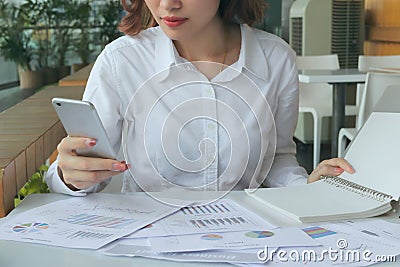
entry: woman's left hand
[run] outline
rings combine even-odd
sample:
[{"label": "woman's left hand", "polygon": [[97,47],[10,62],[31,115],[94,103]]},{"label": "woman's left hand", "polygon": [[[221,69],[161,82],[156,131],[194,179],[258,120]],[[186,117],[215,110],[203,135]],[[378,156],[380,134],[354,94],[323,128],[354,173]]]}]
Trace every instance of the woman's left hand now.
[{"label": "woman's left hand", "polygon": [[318,180],[319,180],[322,175],[327,176],[337,176],[344,172],[345,171],[349,173],[355,173],[355,171],[348,161],[342,158],[333,158],[331,159],[325,160],[320,163],[309,176],[307,182],[310,183],[314,182]]}]

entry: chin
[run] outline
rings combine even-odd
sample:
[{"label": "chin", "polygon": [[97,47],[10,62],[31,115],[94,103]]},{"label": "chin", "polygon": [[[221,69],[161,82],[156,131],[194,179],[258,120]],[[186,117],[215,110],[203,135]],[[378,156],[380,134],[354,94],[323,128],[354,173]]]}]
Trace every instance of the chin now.
[{"label": "chin", "polygon": [[178,41],[184,40],[190,38],[192,35],[190,29],[188,32],[186,29],[180,28],[172,28],[164,26],[165,27],[161,27],[163,31],[170,39]]},{"label": "chin", "polygon": [[188,36],[181,33],[180,33],[173,31],[164,31],[164,32],[171,40],[176,41],[182,41],[189,38]]}]

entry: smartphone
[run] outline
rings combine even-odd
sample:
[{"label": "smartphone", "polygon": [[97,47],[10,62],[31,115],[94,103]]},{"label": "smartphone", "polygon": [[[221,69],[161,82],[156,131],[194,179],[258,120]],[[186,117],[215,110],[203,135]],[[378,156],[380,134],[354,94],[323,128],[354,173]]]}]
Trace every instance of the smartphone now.
[{"label": "smartphone", "polygon": [[78,137],[86,137],[96,139],[96,144],[94,147],[86,149],[80,149],[76,151],[78,155],[90,157],[105,158],[116,159],[116,154],[109,140],[106,132],[95,108],[93,104],[87,101],[83,101],[63,98],[53,98],[52,103],[57,113],[60,120],[69,136]]}]

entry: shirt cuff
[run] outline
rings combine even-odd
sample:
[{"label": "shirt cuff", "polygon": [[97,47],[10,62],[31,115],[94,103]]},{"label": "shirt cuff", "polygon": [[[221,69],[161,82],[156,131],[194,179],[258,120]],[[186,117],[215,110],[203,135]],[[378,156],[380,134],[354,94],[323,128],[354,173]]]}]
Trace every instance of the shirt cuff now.
[{"label": "shirt cuff", "polygon": [[306,171],[303,167],[299,166],[296,157],[292,154],[280,154],[275,156],[274,161],[269,172],[267,177],[264,182],[264,186],[269,187],[279,187],[292,186],[303,185],[307,183],[308,175]]},{"label": "shirt cuff", "polygon": [[62,180],[60,176],[58,175],[57,166],[57,161],[56,161],[51,164],[51,165],[48,170],[46,176],[46,181],[51,192],[65,194],[73,196],[86,196],[88,192],[89,193],[94,191],[96,187],[97,186],[93,186],[87,189],[76,191],[71,190]]}]

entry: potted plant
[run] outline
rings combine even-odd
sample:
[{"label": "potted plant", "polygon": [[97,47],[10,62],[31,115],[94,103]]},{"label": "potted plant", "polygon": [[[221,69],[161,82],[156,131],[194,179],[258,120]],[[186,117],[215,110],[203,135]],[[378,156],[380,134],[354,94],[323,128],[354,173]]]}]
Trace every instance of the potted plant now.
[{"label": "potted plant", "polygon": [[39,20],[36,28],[33,33],[33,38],[37,45],[37,59],[39,66],[43,72],[44,80],[44,84],[49,84],[57,82],[59,78],[58,69],[55,63],[55,55],[56,54],[52,53],[54,47],[52,39],[52,32],[49,25],[52,25],[52,13],[49,8],[49,4],[50,3],[47,1],[37,3],[40,10]]},{"label": "potted plant", "polygon": [[35,31],[34,36],[34,38],[37,44],[38,44],[37,49],[37,53],[38,59],[37,59],[39,66],[42,71],[43,75],[43,82],[45,85],[55,83],[58,81],[59,76],[58,72],[58,68],[55,67],[50,65],[49,60],[50,59],[49,52],[49,48],[52,47],[48,44],[50,43],[49,36],[45,33],[47,33],[48,29],[44,29],[46,30],[39,30]]},{"label": "potted plant", "polygon": [[49,27],[53,29],[52,36],[52,51],[54,52],[54,56],[59,72],[59,78],[65,77],[70,74],[70,66],[67,65],[66,59],[71,45],[74,15],[78,1],[62,0],[48,0],[47,3],[47,15],[49,18]]},{"label": "potted plant", "polygon": [[37,22],[35,19],[35,13],[37,10],[37,3],[31,0],[27,1],[18,7],[17,6],[8,4],[5,0],[1,0],[0,5],[0,14],[1,18],[0,33],[0,54],[4,59],[17,63],[21,89],[34,89],[39,88],[42,84],[42,72],[33,66],[33,56],[35,52],[35,47],[32,41],[32,30],[29,29],[29,26],[33,25]]},{"label": "potted plant", "polygon": [[89,30],[90,26],[90,20],[91,6],[89,2],[85,1],[81,2],[76,6],[74,27],[75,28],[79,29],[79,33],[74,35],[73,43],[74,51],[79,57],[81,61],[80,63],[76,63],[72,65],[72,72],[74,72],[85,66],[89,64],[89,62],[92,51],[90,47],[90,34]]}]

